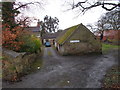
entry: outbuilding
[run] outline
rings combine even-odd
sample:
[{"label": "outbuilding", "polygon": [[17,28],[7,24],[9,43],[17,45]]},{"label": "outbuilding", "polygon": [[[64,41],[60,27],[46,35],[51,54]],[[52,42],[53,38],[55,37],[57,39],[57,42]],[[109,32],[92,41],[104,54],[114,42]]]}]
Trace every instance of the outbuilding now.
[{"label": "outbuilding", "polygon": [[56,46],[57,50],[61,53],[59,54],[66,55],[78,55],[92,53],[101,53],[102,51],[102,46],[100,40],[96,38],[94,34],[87,28],[82,24],[78,24],[80,25],[76,25],[66,29],[62,31],[62,33],[57,37],[56,42],[57,45]]},{"label": "outbuilding", "polygon": [[56,44],[55,43],[56,37],[59,36],[60,32],[57,32],[53,33],[47,33],[45,34],[41,37],[43,45],[46,41],[49,41],[51,44],[52,45]]}]

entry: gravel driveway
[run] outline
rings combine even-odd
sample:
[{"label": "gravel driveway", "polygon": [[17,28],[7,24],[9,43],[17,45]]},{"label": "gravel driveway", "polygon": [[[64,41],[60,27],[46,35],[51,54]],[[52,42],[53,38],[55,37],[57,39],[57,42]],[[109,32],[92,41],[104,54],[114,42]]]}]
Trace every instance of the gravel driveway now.
[{"label": "gravel driveway", "polygon": [[47,47],[45,48],[44,49],[43,62],[43,67],[41,67],[41,69],[36,72],[31,74],[24,77],[23,77],[21,82],[11,83],[3,82],[3,87],[8,88],[100,88],[101,86],[101,82],[103,78],[106,73],[106,70],[110,68],[112,66],[116,64],[117,64],[117,58],[114,56],[117,54],[117,50],[113,55],[111,52],[109,54],[103,55],[93,55],[75,56],[61,56],[58,54],[56,52],[52,47]]}]

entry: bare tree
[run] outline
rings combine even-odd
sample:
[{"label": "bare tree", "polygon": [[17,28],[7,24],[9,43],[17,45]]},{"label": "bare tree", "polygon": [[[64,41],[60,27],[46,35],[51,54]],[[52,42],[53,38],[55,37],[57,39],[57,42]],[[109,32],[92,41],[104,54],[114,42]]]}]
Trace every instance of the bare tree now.
[{"label": "bare tree", "polygon": [[[24,9],[28,8],[29,5],[36,5],[36,4],[40,6],[41,6],[41,3],[39,2],[32,2],[28,3],[14,2],[2,2],[2,18],[3,22],[1,23],[5,24],[9,24],[8,25],[12,27],[10,28],[13,28],[17,25],[19,24],[16,24],[15,20],[15,16],[16,18],[20,13],[21,15],[21,13],[20,9]],[[27,18],[24,18],[24,21],[28,20],[28,16]],[[21,22],[22,21],[18,22],[21,23]]]},{"label": "bare tree", "polygon": [[[74,0],[73,0],[73,4],[71,4],[72,8],[70,9],[80,8],[80,9],[84,14],[87,10],[100,6],[104,9],[108,11],[110,11],[118,7],[120,8],[120,3],[115,3],[105,2],[105,0],[99,0],[95,2],[95,0],[92,4],[89,0],[84,0],[83,2],[81,1],[75,4]],[[106,7],[108,6],[112,7],[110,8]]]},{"label": "bare tree", "polygon": [[103,34],[104,30],[110,30],[108,29],[116,30],[120,30],[120,26],[119,21],[120,23],[119,19],[120,21],[119,16],[120,11],[118,10],[113,10],[115,11],[108,12],[99,19],[97,23],[98,30],[100,33],[101,34],[100,38],[102,41],[103,36],[104,32]]},{"label": "bare tree", "polygon": [[53,33],[57,31],[58,29],[58,27],[59,21],[57,17],[52,18],[51,16],[47,16],[47,14],[44,18],[44,27],[46,28],[47,32],[53,32]]},{"label": "bare tree", "polygon": [[96,25],[98,28],[98,30],[100,34],[100,40],[104,39],[103,38],[104,31],[106,28],[105,26],[106,22],[106,17],[103,16],[100,20],[99,19]]},{"label": "bare tree", "polygon": [[86,26],[93,32],[97,29],[95,28],[94,27],[92,24],[87,24]]},{"label": "bare tree", "polygon": [[106,24],[110,27],[107,29],[120,30],[120,20],[119,16],[120,12],[119,10],[113,10],[115,11],[108,12],[105,14],[106,20],[105,18],[106,22]]},{"label": "bare tree", "polygon": [[35,21],[33,20],[37,20],[37,19],[33,17],[29,17],[21,15],[22,16],[20,16],[16,19],[16,23],[24,28],[30,26],[31,22]]},{"label": "bare tree", "polygon": [[108,12],[100,18],[100,21],[99,19],[97,23],[98,29],[99,30],[109,30],[107,29],[119,30],[120,28],[120,26],[119,21],[120,23],[119,19],[120,21],[119,16],[120,11],[116,10],[113,11],[109,12]]}]

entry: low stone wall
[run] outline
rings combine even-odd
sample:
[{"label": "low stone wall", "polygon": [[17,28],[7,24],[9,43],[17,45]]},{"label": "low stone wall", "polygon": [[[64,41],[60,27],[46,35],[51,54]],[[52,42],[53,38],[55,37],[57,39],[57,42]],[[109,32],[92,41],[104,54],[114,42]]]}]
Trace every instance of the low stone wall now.
[{"label": "low stone wall", "polygon": [[79,43],[66,43],[62,46],[60,47],[60,51],[59,49],[60,54],[65,55],[80,55],[94,53],[102,53],[102,46],[100,42],[91,43],[89,42],[81,42]]},{"label": "low stone wall", "polygon": [[36,53],[31,54],[25,53],[27,52],[23,53],[19,53],[9,50],[8,50],[4,48],[3,50],[2,48],[2,53],[4,58],[3,59],[2,68],[3,66],[3,80],[14,81],[18,81],[22,75],[26,74],[27,71],[30,70],[31,66],[32,63],[36,60],[36,56],[40,55],[38,54],[34,54]]}]

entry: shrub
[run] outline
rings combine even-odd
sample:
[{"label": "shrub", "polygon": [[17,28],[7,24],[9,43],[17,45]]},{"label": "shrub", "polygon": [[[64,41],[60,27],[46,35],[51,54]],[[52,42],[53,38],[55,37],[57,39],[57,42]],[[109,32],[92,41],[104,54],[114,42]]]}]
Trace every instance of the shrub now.
[{"label": "shrub", "polygon": [[39,38],[36,38],[35,36],[31,38],[33,39],[33,41],[35,44],[35,51],[42,50],[40,48],[42,44],[41,43]]},{"label": "shrub", "polygon": [[2,25],[2,46],[11,50],[18,51],[21,49],[21,44],[22,46],[23,42],[18,40],[19,37],[21,32],[22,32],[22,31],[21,27],[17,26],[12,29],[7,25]]},{"label": "shrub", "polygon": [[21,36],[21,41],[25,42],[24,43],[21,47],[22,49],[19,51],[24,52],[28,52],[32,53],[36,52],[40,50],[41,44],[40,40],[36,37],[32,35],[26,35],[22,37]]},{"label": "shrub", "polygon": [[27,31],[23,30],[23,28],[19,26],[17,26],[11,29],[10,26],[6,25],[2,25],[2,46],[11,50],[13,50],[19,52],[32,52],[30,53],[37,52],[39,49],[40,51],[41,44],[40,39],[36,37],[33,35],[32,34],[30,31]]}]

